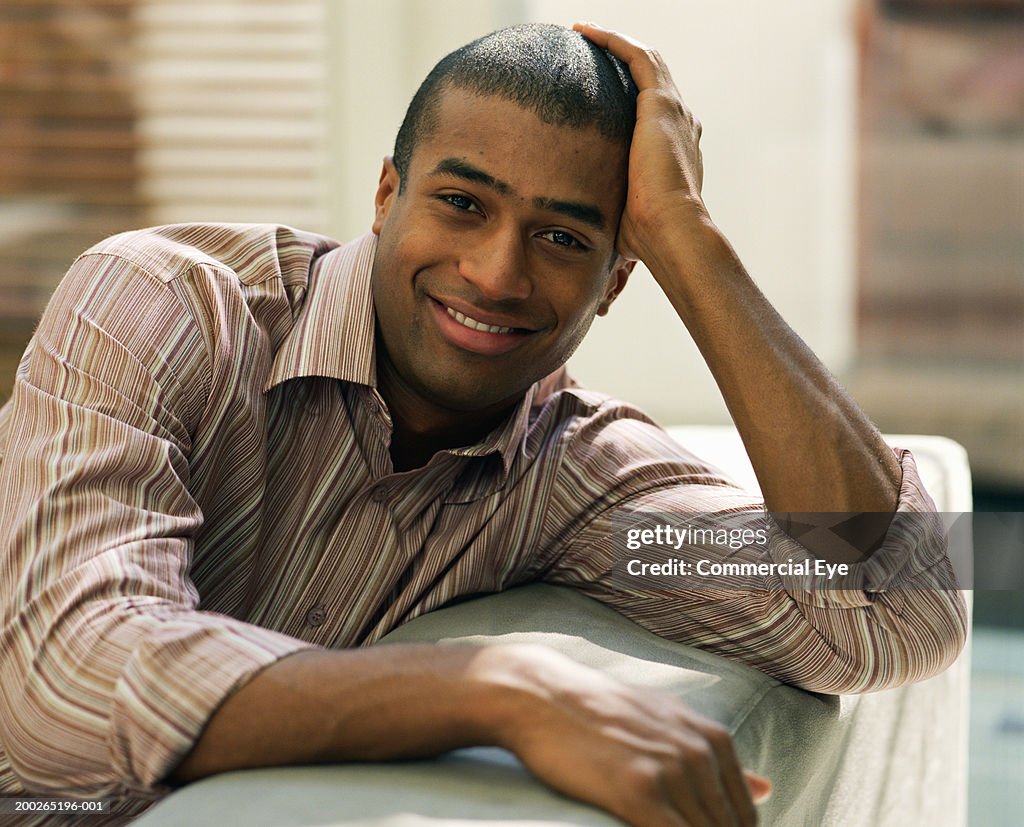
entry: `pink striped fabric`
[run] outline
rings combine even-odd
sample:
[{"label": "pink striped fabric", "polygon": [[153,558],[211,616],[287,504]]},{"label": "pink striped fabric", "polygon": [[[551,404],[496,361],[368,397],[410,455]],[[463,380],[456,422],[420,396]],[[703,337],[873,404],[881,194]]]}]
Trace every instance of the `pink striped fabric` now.
[{"label": "pink striped fabric", "polygon": [[[375,385],[374,318],[369,288],[375,236],[341,246],[330,239],[269,225],[179,225],[114,236],[79,257],[56,292],[21,364],[11,400],[0,412],[0,745],[0,793],[55,792],[122,797],[135,809],[167,792],[161,781],[189,749],[225,696],[272,662],[303,647],[367,646],[401,624],[463,595],[492,592],[537,579],[571,586],[609,604],[659,634],[738,658],[785,681],[822,691],[861,691],[919,679],[942,669],[955,657],[965,633],[965,613],[958,592],[924,588],[891,593],[866,570],[856,593],[787,592],[778,580],[755,592],[726,589],[659,594],[613,576],[612,516],[625,503],[667,512],[760,512],[763,505],[671,440],[639,410],[574,385],[561,372],[533,389],[508,421],[479,444],[437,454],[423,469],[394,475],[389,458],[390,419]],[[887,578],[899,571],[922,582],[948,563],[936,543],[906,530],[886,541]],[[931,510],[909,454],[903,453],[902,512]],[[795,541],[776,531],[758,555],[780,561],[803,552]]]}]

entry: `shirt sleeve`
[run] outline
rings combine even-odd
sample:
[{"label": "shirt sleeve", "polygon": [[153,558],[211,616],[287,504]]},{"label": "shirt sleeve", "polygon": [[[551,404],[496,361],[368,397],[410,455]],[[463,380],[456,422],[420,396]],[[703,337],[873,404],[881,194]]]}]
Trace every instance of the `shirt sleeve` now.
[{"label": "shirt sleeve", "polygon": [[191,438],[204,408],[211,381],[210,345],[174,286],[116,255],[92,254],[79,259],[58,288],[19,367],[12,398],[0,413],[0,684],[0,740],[14,773],[26,789],[95,795],[160,794],[160,782],[186,754],[219,704],[236,688],[279,658],[308,646],[300,641],[198,608],[199,597],[189,577],[194,538],[204,517],[189,491]]},{"label": "shirt sleeve", "polygon": [[[578,451],[572,474],[592,481],[609,473],[609,465],[619,466],[615,501],[592,516],[567,542],[546,573],[546,580],[581,590],[663,637],[737,659],[780,680],[813,691],[837,694],[878,690],[920,680],[946,669],[963,648],[967,631],[966,605],[954,576],[942,523],[920,480],[911,453],[897,450],[902,472],[897,511],[878,549],[865,561],[848,564],[845,574],[815,566],[815,556],[766,515],[761,497],[735,487],[715,469],[675,447],[649,423],[622,421],[611,424]],[[629,528],[642,526],[651,532],[628,541]],[[673,527],[679,534],[657,536],[657,525]],[[726,532],[744,532],[741,542],[729,543]],[[713,533],[687,531],[696,527]]]}]

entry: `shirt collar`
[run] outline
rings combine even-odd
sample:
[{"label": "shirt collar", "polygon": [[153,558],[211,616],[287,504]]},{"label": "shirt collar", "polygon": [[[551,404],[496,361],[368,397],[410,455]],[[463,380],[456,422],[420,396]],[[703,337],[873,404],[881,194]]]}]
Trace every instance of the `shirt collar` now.
[{"label": "shirt collar", "polygon": [[537,391],[537,384],[529,388],[521,401],[504,422],[491,431],[482,441],[474,445],[459,448],[449,449],[448,453],[457,456],[482,457],[494,454],[500,455],[505,473],[508,473],[519,449],[524,446],[529,424],[531,408]]},{"label": "shirt collar", "polygon": [[[378,236],[370,233],[319,258],[310,273],[306,289],[295,294],[293,306],[294,326],[276,353],[264,391],[289,380],[307,377],[328,377],[376,389],[375,322],[371,288],[371,272]],[[448,450],[454,456],[475,457],[500,456],[505,477],[510,470],[518,452],[525,447],[533,406],[542,404],[553,391],[570,382],[562,368],[550,376],[531,386],[507,419],[476,444]]]},{"label": "shirt collar", "polygon": [[296,296],[293,308],[294,325],[275,355],[264,391],[288,380],[304,377],[328,377],[372,387],[376,386],[374,343],[375,320],[370,287],[370,277],[377,236],[371,233],[319,257],[311,271],[304,294]]},{"label": "shirt collar", "polygon": [[449,453],[458,456],[472,456],[481,457],[494,454],[500,455],[505,476],[507,476],[517,455],[527,453],[527,441],[535,413],[546,404],[555,392],[576,387],[576,384],[563,364],[551,374],[535,383],[528,389],[523,398],[507,419],[493,430],[478,444],[462,448],[450,449]]}]

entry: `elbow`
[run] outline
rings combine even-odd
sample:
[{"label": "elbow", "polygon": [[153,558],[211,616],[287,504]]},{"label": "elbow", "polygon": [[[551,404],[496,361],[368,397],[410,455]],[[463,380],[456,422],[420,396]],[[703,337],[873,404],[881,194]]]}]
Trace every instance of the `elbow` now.
[{"label": "elbow", "polygon": [[[108,713],[105,704],[106,677],[97,668],[98,638],[88,635],[81,623],[72,632],[56,624],[42,625],[38,634],[25,635],[23,630],[38,618],[25,613],[15,616],[0,632],[0,766],[0,777],[6,768],[23,791],[80,795],[89,797],[117,795],[126,788],[113,760]],[[76,652],[71,639],[81,648]]]},{"label": "elbow", "polygon": [[903,593],[903,606],[899,612],[875,606],[865,614],[858,645],[844,647],[829,645],[832,668],[823,670],[822,681],[812,681],[802,688],[827,694],[858,694],[885,690],[923,681],[943,673],[957,660],[966,643],[969,627],[966,601],[962,592],[921,589]]},{"label": "elbow", "polygon": [[80,722],[62,719],[57,711],[61,705],[58,698],[49,700],[43,695],[44,690],[31,680],[10,681],[5,672],[0,718],[0,765],[6,756],[9,770],[23,791],[82,794],[90,797],[116,794],[121,787],[103,749],[79,748],[83,739]]},{"label": "elbow", "polygon": [[909,666],[899,680],[892,680],[889,685],[896,686],[919,682],[936,676],[944,672],[958,659],[966,644],[969,631],[968,609],[964,593],[956,590],[918,589],[907,591],[904,596],[905,606],[899,621],[887,636],[888,646],[894,652],[906,650],[905,658]]}]

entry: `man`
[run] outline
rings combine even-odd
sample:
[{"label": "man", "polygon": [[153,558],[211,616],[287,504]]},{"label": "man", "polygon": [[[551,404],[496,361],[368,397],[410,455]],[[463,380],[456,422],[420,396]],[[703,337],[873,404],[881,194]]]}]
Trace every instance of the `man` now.
[{"label": "man", "polygon": [[[962,645],[966,620],[956,592],[927,587],[949,562],[925,532],[865,536],[855,589],[826,593],[774,577],[757,593],[659,595],[614,579],[614,517],[624,506],[671,511],[759,511],[763,504],[731,486],[628,405],[573,387],[561,369],[597,314],[606,313],[640,259],[658,280],[716,377],[750,454],[771,512],[883,512],[928,510],[910,455],[894,452],[755,288],[701,202],[700,130],[659,57],[623,35],[588,24],[569,30],[531,25],[495,33],[442,60],[417,94],[378,185],[373,234],[346,246],[286,228],[185,225],[114,237],[76,261],[43,318],[0,424],[3,628],[0,790],[154,797],[173,784],[233,768],[428,755],[471,744],[497,744],[512,750],[544,783],[640,825],[751,824],[769,782],[740,768],[726,732],[673,698],[625,686],[542,649],[515,646],[355,648],[452,599],[537,579],[570,585],[610,604],[660,634],[734,656],[785,680],[820,691],[861,691],[920,679],[947,666]],[[775,528],[757,560],[808,554]],[[897,582],[925,586],[897,594]]]}]

